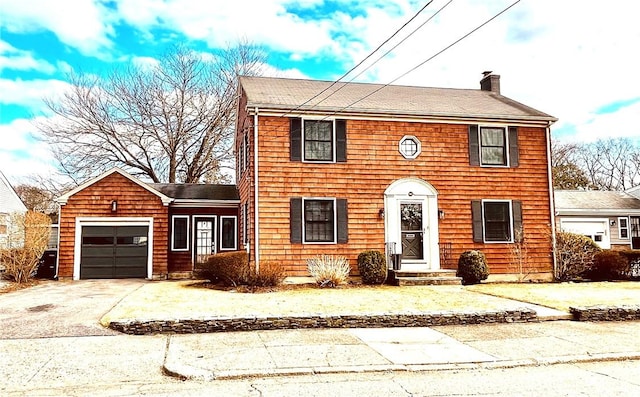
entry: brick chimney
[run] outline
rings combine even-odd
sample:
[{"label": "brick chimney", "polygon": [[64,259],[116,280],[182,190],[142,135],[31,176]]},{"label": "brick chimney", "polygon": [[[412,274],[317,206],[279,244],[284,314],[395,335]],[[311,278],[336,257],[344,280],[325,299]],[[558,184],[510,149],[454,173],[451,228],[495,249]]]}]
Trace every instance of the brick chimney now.
[{"label": "brick chimney", "polygon": [[496,75],[491,71],[483,71],[483,77],[480,82],[481,90],[493,92],[500,95],[500,75]]}]

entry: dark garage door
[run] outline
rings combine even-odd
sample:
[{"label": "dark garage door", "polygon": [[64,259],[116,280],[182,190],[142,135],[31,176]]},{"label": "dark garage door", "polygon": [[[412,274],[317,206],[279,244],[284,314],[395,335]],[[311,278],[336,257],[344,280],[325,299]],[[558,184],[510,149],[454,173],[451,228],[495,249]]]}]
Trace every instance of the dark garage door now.
[{"label": "dark garage door", "polygon": [[148,226],[83,226],[82,231],[82,241],[80,271],[80,278],[85,279],[108,278],[142,278],[147,277],[148,239]]}]

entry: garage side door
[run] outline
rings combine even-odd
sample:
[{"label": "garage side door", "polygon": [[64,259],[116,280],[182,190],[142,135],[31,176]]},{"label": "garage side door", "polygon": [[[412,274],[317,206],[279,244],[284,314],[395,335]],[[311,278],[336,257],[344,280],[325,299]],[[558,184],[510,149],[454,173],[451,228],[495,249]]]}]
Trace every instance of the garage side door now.
[{"label": "garage side door", "polygon": [[83,226],[82,231],[82,239],[80,273],[80,278],[84,279],[101,278],[143,278],[147,276],[148,249],[148,226]]}]

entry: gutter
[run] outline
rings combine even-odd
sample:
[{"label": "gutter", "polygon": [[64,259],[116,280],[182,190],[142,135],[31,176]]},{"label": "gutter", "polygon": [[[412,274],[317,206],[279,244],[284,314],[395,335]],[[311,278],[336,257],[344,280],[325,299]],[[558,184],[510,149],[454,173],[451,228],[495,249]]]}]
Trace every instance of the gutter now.
[{"label": "gutter", "polygon": [[552,259],[553,273],[555,278],[557,268],[556,247],[556,222],[555,215],[556,217],[553,183],[552,164],[551,141],[551,137],[550,128],[552,121],[549,121],[545,131],[547,147],[546,146],[547,164],[547,169],[549,189],[550,210],[551,222],[552,255]]},{"label": "gutter", "polygon": [[258,150],[258,117],[259,109],[256,105],[254,109],[254,173],[254,231],[254,254],[256,271],[259,275],[260,265],[259,259],[260,254],[259,249],[259,199],[258,195],[259,177]]}]

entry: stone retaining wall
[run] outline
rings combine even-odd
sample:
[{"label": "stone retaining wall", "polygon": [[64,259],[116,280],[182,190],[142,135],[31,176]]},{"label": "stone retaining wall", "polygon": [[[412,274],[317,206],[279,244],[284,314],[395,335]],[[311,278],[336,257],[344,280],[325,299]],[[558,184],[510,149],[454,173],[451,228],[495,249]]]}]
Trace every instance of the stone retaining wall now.
[{"label": "stone retaining wall", "polygon": [[489,312],[465,313],[453,313],[449,312],[418,314],[342,315],[321,316],[277,317],[233,318],[222,318],[175,320],[129,321],[114,321],[109,324],[109,328],[125,333],[139,335],[163,333],[206,333],[232,331],[268,330],[283,329],[322,328],[364,328],[387,327],[414,327],[469,324],[523,322],[537,321],[536,311],[524,309]]},{"label": "stone retaining wall", "polygon": [[615,321],[640,320],[640,305],[635,305],[633,306],[619,306],[615,307],[603,306],[577,307],[571,307],[570,311],[575,321]]}]

